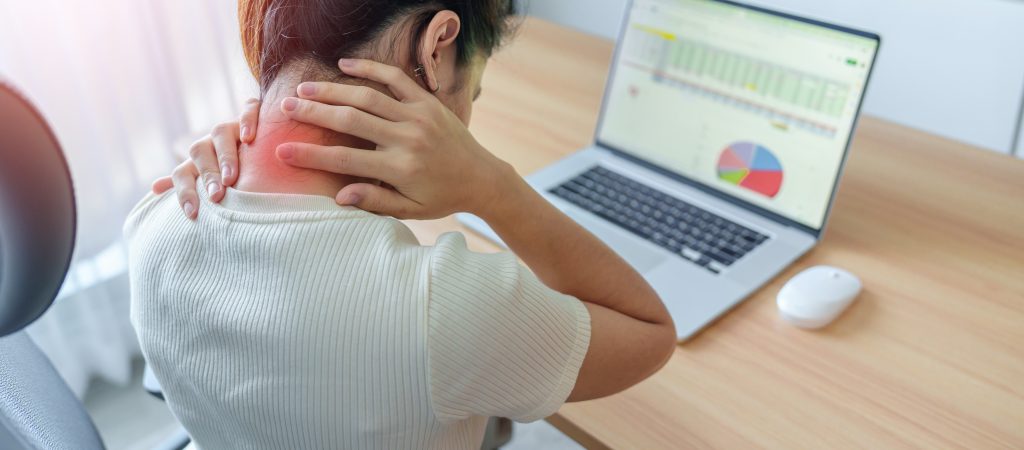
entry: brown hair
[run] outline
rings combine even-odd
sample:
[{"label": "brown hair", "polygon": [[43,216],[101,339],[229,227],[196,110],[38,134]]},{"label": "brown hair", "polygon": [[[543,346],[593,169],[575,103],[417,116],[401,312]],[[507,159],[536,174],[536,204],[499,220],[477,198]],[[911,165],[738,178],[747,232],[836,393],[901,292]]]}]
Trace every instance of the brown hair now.
[{"label": "brown hair", "polygon": [[239,0],[239,17],[243,49],[250,68],[265,94],[286,63],[307,59],[323,68],[333,68],[340,58],[371,57],[370,47],[383,31],[395,24],[407,24],[412,32],[413,55],[418,56],[415,45],[434,15],[443,10],[450,10],[459,15],[462,24],[457,43],[459,64],[464,64],[476,55],[489,56],[510,31],[510,18],[516,13],[515,0]]}]

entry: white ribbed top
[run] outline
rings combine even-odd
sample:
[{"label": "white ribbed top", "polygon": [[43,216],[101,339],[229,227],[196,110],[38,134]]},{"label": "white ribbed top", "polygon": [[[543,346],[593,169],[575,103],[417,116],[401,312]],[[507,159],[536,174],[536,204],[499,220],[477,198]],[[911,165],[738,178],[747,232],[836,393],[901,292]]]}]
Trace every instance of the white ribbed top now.
[{"label": "white ribbed top", "polygon": [[248,193],[230,190],[220,206],[203,196],[198,223],[187,221],[172,194],[146,197],[131,214],[124,230],[130,246],[131,317],[147,360],[160,381],[170,407],[200,448],[289,449],[308,448],[479,449],[488,415],[533,422],[556,412],[570,393],[589,344],[590,318],[582,302],[547,288],[509,253],[488,255],[469,252],[461,234],[445,234],[434,247],[422,247],[402,222],[335,205],[330,197]]}]

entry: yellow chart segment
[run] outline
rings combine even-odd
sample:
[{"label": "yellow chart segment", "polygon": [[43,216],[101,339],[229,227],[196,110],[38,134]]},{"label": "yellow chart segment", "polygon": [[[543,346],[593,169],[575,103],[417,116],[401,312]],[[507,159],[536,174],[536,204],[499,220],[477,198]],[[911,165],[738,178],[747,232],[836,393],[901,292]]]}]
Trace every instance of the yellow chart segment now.
[{"label": "yellow chart segment", "polygon": [[669,41],[673,41],[677,40],[677,36],[675,34],[662,30],[652,27],[644,25],[634,24],[633,28],[662,38]]}]

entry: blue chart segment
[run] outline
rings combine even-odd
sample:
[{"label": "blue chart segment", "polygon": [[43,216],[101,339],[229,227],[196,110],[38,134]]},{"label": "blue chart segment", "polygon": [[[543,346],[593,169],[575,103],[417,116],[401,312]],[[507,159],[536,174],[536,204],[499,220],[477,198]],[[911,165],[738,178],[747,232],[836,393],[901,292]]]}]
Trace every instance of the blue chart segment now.
[{"label": "blue chart segment", "polygon": [[723,150],[719,158],[717,169],[719,179],[725,182],[745,188],[770,198],[774,198],[780,192],[784,177],[784,173],[782,165],[775,155],[766,147],[750,142],[737,142]]}]

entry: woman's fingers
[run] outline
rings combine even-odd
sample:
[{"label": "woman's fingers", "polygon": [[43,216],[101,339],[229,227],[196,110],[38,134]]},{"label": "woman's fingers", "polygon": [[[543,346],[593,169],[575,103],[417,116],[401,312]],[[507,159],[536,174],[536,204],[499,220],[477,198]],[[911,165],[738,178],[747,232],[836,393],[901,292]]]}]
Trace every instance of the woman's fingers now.
[{"label": "woman's fingers", "polygon": [[338,66],[345,74],[374,81],[386,85],[399,100],[417,100],[430,97],[432,95],[418,85],[412,78],[399,68],[373,61],[361,59],[341,59]]},{"label": "woman's fingers", "polygon": [[370,184],[361,183],[348,185],[339,192],[336,198],[337,203],[342,206],[352,206],[376,214],[393,217],[400,219],[416,219],[421,205],[406,197],[394,190]]},{"label": "woman's fingers", "polygon": [[281,109],[290,119],[353,136],[381,145],[386,145],[391,143],[397,135],[397,124],[350,106],[334,106],[312,101],[290,97],[282,100]]},{"label": "woman's fingers", "polygon": [[363,178],[368,178],[388,182],[393,176],[396,171],[385,155],[375,151],[342,147],[332,147],[301,143],[287,143],[277,147],[277,156],[284,162],[292,166]]},{"label": "woman's fingers", "polygon": [[198,172],[195,166],[190,161],[186,161],[177,167],[173,172],[172,179],[176,191],[179,204],[189,219],[194,220],[198,217],[199,198],[196,189],[196,181],[198,177]]},{"label": "woman's fingers", "polygon": [[162,194],[174,187],[172,177],[164,177],[155,181],[152,186],[152,192],[158,195]]},{"label": "woman's fingers", "polygon": [[[212,201],[216,202],[220,202],[224,195],[224,189],[221,180],[221,173],[218,164],[218,158],[211,138],[205,138],[195,143],[190,150],[190,154],[191,162],[195,167]],[[175,177],[175,185],[180,191],[183,187]],[[191,181],[193,188],[196,177],[193,177]]]},{"label": "woman's fingers", "polygon": [[[233,186],[237,180],[239,172],[238,170],[239,164],[238,148],[239,136],[239,124],[235,123],[225,123],[216,126],[211,134],[217,162],[219,163],[220,181],[224,186]],[[205,167],[200,167],[202,173]],[[213,191],[210,196],[213,197]]]},{"label": "woman's fingers", "polygon": [[240,118],[240,139],[242,143],[249,144],[253,142],[257,134],[257,129],[261,104],[260,100],[253,98],[247,101]]},{"label": "woman's fingers", "polygon": [[365,86],[357,86],[323,82],[306,82],[298,85],[297,92],[302,99],[309,100],[331,105],[344,106],[352,106],[369,113],[385,119],[397,122],[407,119],[410,115],[405,109],[406,105],[375,89]]}]

